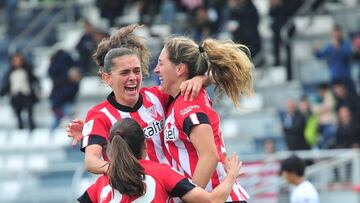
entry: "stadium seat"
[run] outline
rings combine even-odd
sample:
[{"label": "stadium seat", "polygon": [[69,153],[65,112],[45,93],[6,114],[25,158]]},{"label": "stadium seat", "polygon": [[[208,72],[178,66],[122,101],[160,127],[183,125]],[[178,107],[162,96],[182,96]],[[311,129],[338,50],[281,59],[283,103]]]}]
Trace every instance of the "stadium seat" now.
[{"label": "stadium seat", "polygon": [[19,173],[23,171],[24,171],[25,167],[26,167],[25,162],[25,157],[22,155],[10,155],[6,157],[5,164],[5,171],[8,173]]},{"label": "stadium seat", "polygon": [[9,138],[10,142],[9,144],[9,148],[13,150],[22,149],[26,149],[30,147],[29,142],[30,132],[27,130],[12,130],[11,132],[10,130]]},{"label": "stadium seat", "polygon": [[313,18],[310,16],[300,16],[296,17],[294,21],[297,29],[300,34],[308,36],[321,35],[328,35],[332,30],[335,23],[334,22],[334,18],[333,20],[332,16],[326,15],[318,15]]},{"label": "stadium seat", "polygon": [[32,131],[32,137],[31,135],[30,145],[34,148],[42,148],[51,147],[50,142],[50,130],[46,128],[37,128]]},{"label": "stadium seat", "polygon": [[[0,202],[11,202],[17,198],[15,197],[18,197],[22,186],[20,181],[16,180],[7,180],[5,181],[1,181],[0,184],[0,190],[2,194],[1,196],[0,194]],[[2,195],[5,194],[7,195]]]},{"label": "stadium seat", "polygon": [[8,131],[6,130],[0,130],[0,150],[5,149],[8,144],[7,139],[8,141]]},{"label": "stadium seat", "polygon": [[32,155],[27,158],[27,169],[31,171],[45,171],[48,167],[48,161],[45,155],[37,154],[39,155]]},{"label": "stadium seat", "polygon": [[49,136],[53,137],[51,139],[51,145],[55,147],[66,147],[70,146],[71,142],[71,139],[66,135],[66,131],[63,129],[56,129],[52,135]]}]

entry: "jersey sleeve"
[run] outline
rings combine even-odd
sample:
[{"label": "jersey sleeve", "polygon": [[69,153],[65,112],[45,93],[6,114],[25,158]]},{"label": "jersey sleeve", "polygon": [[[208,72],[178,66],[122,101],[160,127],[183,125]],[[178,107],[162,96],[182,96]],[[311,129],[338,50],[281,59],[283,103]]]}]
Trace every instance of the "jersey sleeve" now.
[{"label": "jersey sleeve", "polygon": [[192,127],[193,127],[200,124],[209,124],[210,126],[210,121],[208,116],[206,112],[206,108],[204,106],[205,101],[203,93],[194,100],[192,101],[185,101],[184,102],[183,97],[180,96],[176,101],[174,114],[175,112],[175,119],[182,128],[183,132],[188,136],[190,136],[191,131]]},{"label": "jersey sleeve", "polygon": [[162,164],[162,167],[158,169],[160,169],[160,174],[164,174],[167,176],[163,176],[162,183],[167,191],[174,197],[181,197],[189,191],[196,187],[193,183],[189,181],[190,180],[179,173],[181,172],[179,172],[167,165]]},{"label": "jersey sleeve", "polygon": [[86,147],[93,144],[97,144],[102,146],[107,144],[108,136],[109,138],[109,133],[111,126],[111,122],[105,115],[100,112],[97,112],[93,110],[92,110],[88,112],[83,129],[82,133],[83,137],[81,141],[81,148],[80,150],[84,152]]}]

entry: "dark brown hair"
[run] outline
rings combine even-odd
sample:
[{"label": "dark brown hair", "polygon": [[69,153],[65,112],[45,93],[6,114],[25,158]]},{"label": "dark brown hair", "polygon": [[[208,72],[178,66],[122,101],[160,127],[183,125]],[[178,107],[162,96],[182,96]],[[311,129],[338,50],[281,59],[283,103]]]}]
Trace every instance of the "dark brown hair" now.
[{"label": "dark brown hair", "polygon": [[138,161],[138,159],[141,159],[144,148],[144,144],[145,138],[143,131],[139,124],[134,120],[130,118],[125,118],[116,122],[112,127],[110,133],[110,158],[111,162],[108,173],[109,180],[111,187],[117,190],[122,194],[129,195],[129,196],[142,195],[144,194],[145,188],[143,181],[145,177],[144,169],[143,168]]},{"label": "dark brown hair", "polygon": [[133,50],[136,55],[138,56],[141,63],[141,69],[144,76],[149,76],[149,68],[148,70],[150,54],[147,49],[141,41],[141,38],[133,33],[135,29],[136,29],[142,26],[134,24],[133,25],[129,25],[121,28],[108,38],[104,38],[98,45],[97,49],[93,55],[94,61],[100,66],[99,71],[99,75],[106,71],[104,69],[104,62],[105,56],[111,49],[118,48],[127,48]]}]

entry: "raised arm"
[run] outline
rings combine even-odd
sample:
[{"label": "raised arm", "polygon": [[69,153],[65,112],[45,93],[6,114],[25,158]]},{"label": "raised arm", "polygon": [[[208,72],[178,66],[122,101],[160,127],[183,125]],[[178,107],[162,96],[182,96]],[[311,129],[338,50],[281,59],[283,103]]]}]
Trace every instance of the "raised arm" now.
[{"label": "raised arm", "polygon": [[206,192],[206,191],[199,187],[197,187],[191,190],[185,194],[182,198],[182,200],[183,200],[190,203],[196,202],[203,203],[209,202],[216,203],[221,203],[225,202],[228,197],[229,196],[232,189],[233,184],[235,183],[236,179],[240,174],[240,169],[242,164],[239,160],[236,154],[233,154],[230,160],[226,160],[227,162],[226,167],[227,165],[227,174],[223,182],[219,185],[210,193]]},{"label": "raised arm", "polygon": [[197,97],[202,87],[206,87],[210,85],[210,81],[208,77],[206,76],[196,76],[191,79],[185,81],[181,83],[180,88],[181,94],[184,98],[185,101],[189,99],[191,101]]}]

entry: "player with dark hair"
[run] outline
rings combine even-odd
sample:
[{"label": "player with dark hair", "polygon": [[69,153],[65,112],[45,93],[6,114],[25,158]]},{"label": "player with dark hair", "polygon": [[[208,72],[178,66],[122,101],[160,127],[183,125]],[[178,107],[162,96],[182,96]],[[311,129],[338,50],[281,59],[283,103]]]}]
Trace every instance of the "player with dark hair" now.
[{"label": "player with dark hair", "polygon": [[96,182],[87,189],[87,191],[77,200],[81,203],[113,202],[118,203],[136,202],[149,203],[163,203],[167,202],[169,196],[178,197],[187,202],[224,202],[227,197],[230,193],[231,188],[240,172],[241,163],[235,154],[228,161],[227,166],[227,175],[222,183],[214,190],[210,193],[195,185],[188,179],[167,165],[145,160],[147,152],[146,148],[147,142],[142,128],[136,121],[130,118],[125,118],[116,122],[112,127],[110,133],[109,156],[110,159],[108,173],[98,178]]},{"label": "player with dark hair", "polygon": [[280,173],[288,183],[295,185],[296,187],[292,193],[291,192],[290,203],[319,203],[319,197],[318,193],[315,188],[309,181],[305,179],[304,175],[305,171],[305,162],[295,155],[293,155],[281,162],[281,168]]},{"label": "player with dark hair", "polygon": [[[120,29],[110,37],[105,39],[99,44],[93,57],[95,61],[99,66],[99,75],[106,85],[110,86],[112,90],[106,100],[100,103],[88,111],[85,121],[77,120],[72,122],[67,130],[70,137],[74,137],[73,145],[82,138],[82,143],[81,150],[85,152],[85,166],[88,171],[93,173],[100,174],[106,173],[108,168],[107,161],[106,146],[108,142],[110,128],[116,121],[125,118],[132,118],[136,120],[144,130],[146,136],[148,155],[148,159],[160,163],[165,163],[169,164],[169,158],[163,150],[163,142],[160,138],[163,131],[166,111],[165,110],[170,100],[170,96],[160,91],[159,87],[146,88],[142,86],[142,76],[148,74],[148,65],[149,55],[145,46],[141,42],[140,38],[132,32],[140,26],[136,25],[130,25]],[[193,95],[197,95],[201,85],[199,81],[206,81],[198,78],[197,84],[187,82],[183,91],[190,90]]]}]

